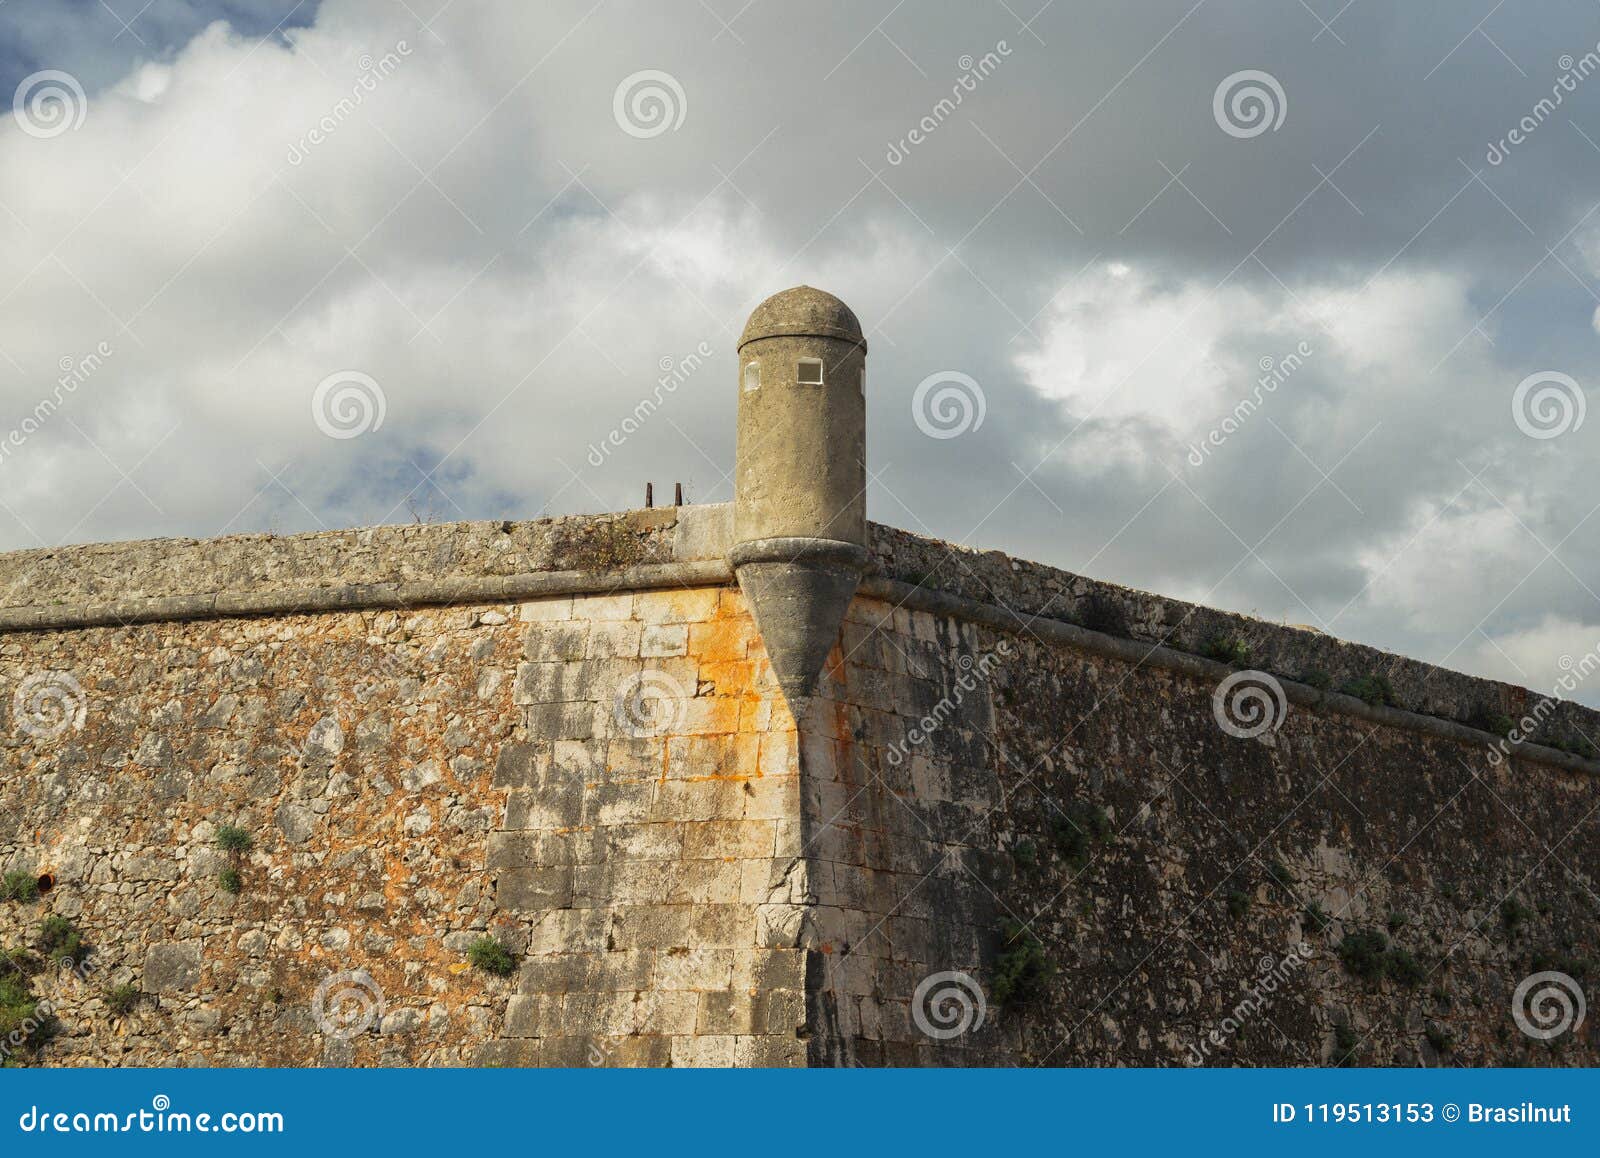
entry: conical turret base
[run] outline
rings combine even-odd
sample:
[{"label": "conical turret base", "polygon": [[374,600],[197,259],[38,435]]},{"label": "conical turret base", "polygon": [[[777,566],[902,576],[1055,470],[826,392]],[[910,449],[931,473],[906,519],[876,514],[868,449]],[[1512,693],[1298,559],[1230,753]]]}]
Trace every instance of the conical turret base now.
[{"label": "conical turret base", "polygon": [[770,540],[738,546],[732,554],[737,580],[753,614],[778,683],[793,713],[804,713],[806,699],[815,694],[828,655],[839,636],[843,621],[860,581],[867,552],[855,545],[825,540]]}]

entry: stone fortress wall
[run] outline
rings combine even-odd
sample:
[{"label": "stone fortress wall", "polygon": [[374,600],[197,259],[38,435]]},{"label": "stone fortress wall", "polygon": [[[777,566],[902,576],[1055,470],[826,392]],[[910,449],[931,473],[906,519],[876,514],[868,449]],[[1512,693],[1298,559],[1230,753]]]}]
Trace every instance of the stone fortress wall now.
[{"label": "stone fortress wall", "polygon": [[[1532,693],[1331,640],[873,526],[868,567],[815,690],[790,710],[729,564],[731,508],[711,506],[530,522],[390,527],[312,535],[98,545],[0,555],[0,868],[49,883],[38,901],[0,901],[0,949],[37,946],[41,918],[64,916],[91,947],[78,974],[36,966],[28,983],[55,1010],[55,1039],[16,1059],[41,1064],[1324,1064],[1596,1064],[1596,1022],[1544,1043],[1517,1028],[1512,991],[1530,973],[1558,971],[1593,985],[1600,790],[1580,741],[1600,735],[1595,714],[1567,703],[1541,713],[1534,740],[1495,760],[1489,728],[1540,706]],[[1215,694],[1243,650],[1284,689],[1270,727],[1245,737],[1220,727]],[[504,978],[470,964],[474,941],[495,938],[513,958]],[[1335,689],[1383,674],[1393,703],[1367,702]],[[248,854],[217,849],[222,825],[250,834]]]}]

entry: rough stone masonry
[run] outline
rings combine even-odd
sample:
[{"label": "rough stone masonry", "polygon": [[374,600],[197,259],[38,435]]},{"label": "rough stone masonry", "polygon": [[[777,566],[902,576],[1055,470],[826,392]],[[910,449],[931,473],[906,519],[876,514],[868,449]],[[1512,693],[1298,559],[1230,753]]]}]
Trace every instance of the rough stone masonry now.
[{"label": "rough stone masonry", "polygon": [[[801,288],[762,305],[740,346],[740,473],[762,479],[736,503],[561,519],[91,545],[0,554],[0,1053],[10,1065],[785,1065],[1600,1064],[1600,1029],[1581,1013],[1596,979],[1600,800],[1593,711],[1312,633],[1198,607],[857,520],[859,440],[865,339],[838,299]],[[760,414],[811,426],[768,456]]]}]

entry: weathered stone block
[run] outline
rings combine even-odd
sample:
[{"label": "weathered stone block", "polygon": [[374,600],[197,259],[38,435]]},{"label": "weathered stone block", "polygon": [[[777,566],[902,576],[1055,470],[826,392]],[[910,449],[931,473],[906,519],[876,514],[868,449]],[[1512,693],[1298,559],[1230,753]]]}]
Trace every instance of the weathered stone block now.
[{"label": "weathered stone block", "polygon": [[197,942],[164,942],[151,945],[146,954],[143,973],[143,987],[145,991],[155,993],[170,993],[193,990],[201,980],[202,966],[201,945]]},{"label": "weathered stone block", "polygon": [[643,627],[640,640],[639,655],[646,658],[686,656],[688,648],[688,630],[686,624],[648,624]]},{"label": "weathered stone block", "polygon": [[527,632],[524,648],[524,658],[535,661],[562,661],[583,659],[586,650],[589,625],[580,620],[575,622],[541,624]]},{"label": "weathered stone block", "polygon": [[665,949],[689,947],[692,905],[660,905],[656,906],[620,906],[614,910],[611,921],[610,940],[614,947],[626,949]]},{"label": "weathered stone block", "polygon": [[756,821],[737,820],[733,821],[712,821],[688,823],[683,826],[684,841],[682,854],[687,858],[731,857],[740,859],[765,858],[774,856],[775,840],[775,822],[762,820]]},{"label": "weathered stone block", "polygon": [[553,866],[504,869],[497,878],[495,893],[496,902],[503,908],[520,911],[553,909],[571,906],[573,902],[573,868],[569,866]]},{"label": "weathered stone block", "polygon": [[549,776],[537,789],[517,789],[508,795],[505,818],[505,828],[511,830],[558,829],[574,827],[581,822],[585,787],[578,779]]},{"label": "weathered stone block", "polygon": [[734,948],[747,947],[756,943],[757,927],[756,906],[729,904],[725,905],[696,905],[690,932],[690,944],[694,947],[723,947]]},{"label": "weathered stone block", "polygon": [[509,1038],[533,1038],[547,1035],[559,1028],[559,998],[542,995],[517,995],[510,998],[507,1006],[503,1034]]},{"label": "weathered stone block", "polygon": [[582,740],[595,735],[596,724],[595,705],[585,702],[538,703],[528,708],[526,717],[529,734],[541,740]]}]

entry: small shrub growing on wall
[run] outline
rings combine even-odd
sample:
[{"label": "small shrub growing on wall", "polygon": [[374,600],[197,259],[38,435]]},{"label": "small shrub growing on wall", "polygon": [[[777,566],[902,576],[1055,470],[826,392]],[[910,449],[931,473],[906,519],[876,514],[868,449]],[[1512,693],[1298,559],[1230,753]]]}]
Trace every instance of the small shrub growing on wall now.
[{"label": "small shrub growing on wall", "polygon": [[0,1061],[7,1068],[23,1065],[23,1052],[34,1051],[48,1040],[54,1029],[54,1020],[47,1011],[41,1012],[39,999],[32,991],[27,973],[18,967],[0,967],[0,1042],[11,1048]]},{"label": "small shrub growing on wall", "polygon": [[1413,988],[1424,980],[1427,975],[1427,971],[1411,952],[1400,947],[1390,951],[1385,960],[1385,973],[1399,984],[1407,988]]},{"label": "small shrub growing on wall", "polygon": [[1079,801],[1069,804],[1063,815],[1057,816],[1052,825],[1052,839],[1061,855],[1074,870],[1080,870],[1087,864],[1091,843],[1109,839],[1112,830],[1110,821],[1103,809],[1092,803]]},{"label": "small shrub growing on wall", "polygon": [[39,933],[39,947],[53,962],[78,961],[86,951],[81,934],[67,919],[58,915],[52,915],[41,922]]},{"label": "small shrub growing on wall", "polygon": [[1387,677],[1380,674],[1371,674],[1346,680],[1339,688],[1340,692],[1361,700],[1372,706],[1394,706],[1396,702],[1392,687]]},{"label": "small shrub growing on wall", "polygon": [[253,839],[248,831],[236,826],[222,824],[216,831],[215,842],[217,847],[231,856],[232,864],[218,874],[218,884],[223,891],[231,895],[238,895],[242,890],[243,879],[239,867],[242,857],[253,848]]},{"label": "small shrub growing on wall", "polygon": [[7,900],[22,903],[30,903],[38,898],[38,885],[36,876],[31,873],[19,871],[6,872],[0,881],[0,896]]},{"label": "small shrub growing on wall", "polygon": [[1001,945],[993,973],[992,996],[1001,1006],[1024,1002],[1033,996],[1054,971],[1044,954],[1043,946],[1027,927],[1019,922],[1007,919],[1000,928]]},{"label": "small shrub growing on wall", "polygon": [[1385,971],[1385,956],[1389,941],[1383,933],[1372,931],[1360,931],[1347,934],[1338,947],[1340,959],[1345,968],[1355,977],[1371,981],[1381,979]]},{"label": "small shrub growing on wall", "polygon": [[1503,901],[1500,907],[1501,921],[1507,934],[1514,936],[1525,922],[1534,915],[1533,910],[1524,905],[1513,896]]},{"label": "small shrub growing on wall", "polygon": [[1216,661],[1238,667],[1248,665],[1250,658],[1250,648],[1244,641],[1235,636],[1225,635],[1216,635],[1209,638],[1201,647],[1201,654]]},{"label": "small shrub growing on wall", "polygon": [[138,989],[130,983],[124,983],[106,990],[104,997],[108,1009],[114,1016],[127,1016],[137,1005],[141,995]]},{"label": "small shrub growing on wall", "polygon": [[1346,1023],[1337,1023],[1334,1028],[1334,1047],[1332,1058],[1335,1065],[1341,1067],[1349,1067],[1356,1065],[1356,1053],[1359,1039],[1353,1028]]},{"label": "small shrub growing on wall", "polygon": [[253,847],[253,840],[249,832],[242,828],[230,825],[222,825],[217,828],[215,838],[216,845],[220,850],[235,856],[244,855]]},{"label": "small shrub growing on wall", "polygon": [[471,965],[478,969],[499,977],[506,977],[515,971],[515,961],[511,954],[499,941],[492,937],[485,936],[473,941],[468,950],[468,959]]}]

